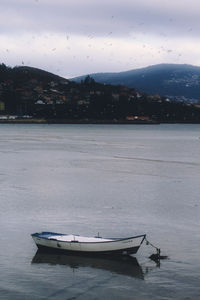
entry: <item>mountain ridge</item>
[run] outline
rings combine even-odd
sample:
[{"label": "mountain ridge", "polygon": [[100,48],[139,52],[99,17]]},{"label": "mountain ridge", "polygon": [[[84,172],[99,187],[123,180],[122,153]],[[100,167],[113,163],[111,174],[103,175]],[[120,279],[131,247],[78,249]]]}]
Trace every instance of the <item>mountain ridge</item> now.
[{"label": "mountain ridge", "polygon": [[94,73],[81,76],[70,79],[79,82],[84,79],[87,75],[91,76],[95,81],[102,83],[118,85],[124,85],[130,88],[135,88],[139,90],[148,94],[158,94],[165,97],[175,100],[190,102],[200,102],[200,67],[187,64],[158,64],[142,68],[120,72],[116,72]]},{"label": "mountain ridge", "polygon": [[[129,88],[124,85],[115,85],[98,83],[88,75],[87,77],[79,83],[64,78],[54,74],[37,68],[24,66],[12,68],[0,63],[0,121],[3,122],[25,122],[31,122],[31,118],[37,121],[40,120],[52,123],[88,123],[131,124],[155,124],[163,122],[182,123],[200,123],[200,105],[181,102],[175,102],[159,95],[148,95],[134,88]],[[153,75],[150,67],[150,77]],[[148,68],[146,74],[149,72]]]}]

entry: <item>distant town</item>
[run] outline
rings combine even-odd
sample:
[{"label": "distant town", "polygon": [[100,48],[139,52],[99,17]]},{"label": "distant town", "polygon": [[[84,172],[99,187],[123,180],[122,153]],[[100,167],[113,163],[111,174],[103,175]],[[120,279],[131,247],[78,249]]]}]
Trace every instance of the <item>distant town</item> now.
[{"label": "distant town", "polygon": [[71,81],[39,69],[28,67],[19,67],[11,68],[1,63],[0,68],[0,122],[22,122],[26,123],[31,122],[70,123],[110,123],[141,124],[173,123],[177,122],[184,123],[200,123],[200,104],[194,103],[175,102],[171,99],[165,97],[161,97],[159,94],[149,95],[142,93],[136,89],[120,85],[116,85],[97,83],[92,77],[88,76],[79,83]]}]

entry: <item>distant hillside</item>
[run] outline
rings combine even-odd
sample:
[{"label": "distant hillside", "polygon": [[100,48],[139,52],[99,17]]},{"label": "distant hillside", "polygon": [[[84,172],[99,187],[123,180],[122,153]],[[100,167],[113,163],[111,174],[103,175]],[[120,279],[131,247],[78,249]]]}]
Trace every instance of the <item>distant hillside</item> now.
[{"label": "distant hillside", "polygon": [[[27,121],[32,119],[55,123],[90,123],[135,124],[153,124],[161,122],[171,122],[200,123],[200,109],[199,105],[177,102],[177,103],[157,94],[152,96],[141,92],[136,89],[127,87],[122,85],[115,85],[98,83],[88,75],[81,83],[74,82],[45,71],[36,68],[28,67],[20,67],[10,68],[3,64],[0,64],[0,123],[8,122]],[[148,77],[148,72],[146,72],[146,77]]]},{"label": "distant hillside", "polygon": [[[196,102],[200,101],[200,67],[190,65],[180,64],[161,64],[139,69],[116,73],[101,73],[91,74],[89,75],[97,81],[97,82],[118,85],[118,84],[127,86],[130,88],[135,88],[150,95],[157,94],[176,100],[180,100],[192,102]],[[78,82],[79,82],[86,77],[84,76],[72,78]]]},{"label": "distant hillside", "polygon": [[44,70],[28,66],[18,66],[20,67],[15,67],[14,70],[20,74],[25,73],[27,78],[27,75],[28,73],[31,78],[35,76],[36,76],[38,80],[48,80],[46,81],[53,80],[64,80],[68,81],[67,80],[59,76]]},{"label": "distant hillside", "polygon": [[8,67],[4,64],[0,64],[0,81],[7,80],[12,80],[19,81],[19,80],[23,81],[27,81],[34,78],[42,82],[56,81],[57,82],[61,80],[68,82],[68,80],[52,73],[37,68],[26,66],[17,66],[13,68]]}]

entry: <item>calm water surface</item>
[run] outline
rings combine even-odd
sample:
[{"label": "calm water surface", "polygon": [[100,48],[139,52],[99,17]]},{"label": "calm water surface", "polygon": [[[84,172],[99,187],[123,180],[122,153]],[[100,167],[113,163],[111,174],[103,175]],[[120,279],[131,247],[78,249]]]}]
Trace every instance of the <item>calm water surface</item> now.
[{"label": "calm water surface", "polygon": [[[200,186],[199,182],[200,166],[200,125],[155,125],[150,126],[102,125],[0,125],[0,259],[0,299],[66,299],[149,299],[200,299],[200,260],[199,256],[200,242]],[[117,261],[113,259],[100,259],[58,255],[47,255],[36,253],[36,248],[30,236],[31,233],[44,230],[95,236],[98,232],[105,237],[115,237],[146,233],[150,241],[161,248],[162,253],[169,256],[168,260],[161,261],[160,267],[147,258],[154,251],[144,243],[137,255],[137,259]]]}]

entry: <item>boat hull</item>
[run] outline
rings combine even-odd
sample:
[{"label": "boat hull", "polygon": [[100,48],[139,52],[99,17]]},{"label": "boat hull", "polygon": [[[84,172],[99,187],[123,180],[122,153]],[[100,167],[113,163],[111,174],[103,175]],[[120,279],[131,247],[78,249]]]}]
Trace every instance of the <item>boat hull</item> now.
[{"label": "boat hull", "polygon": [[38,245],[37,243],[37,246],[40,251],[58,253],[67,253],[72,254],[76,252],[77,255],[114,255],[112,254],[119,255],[123,255],[136,254],[139,248],[139,246],[134,247],[130,248],[126,248],[122,250],[117,250],[93,251],[87,251],[73,250],[58,248],[46,246]]},{"label": "boat hull", "polygon": [[145,237],[145,235],[142,235],[128,238],[118,239],[110,239],[109,241],[87,242],[80,242],[76,240],[68,241],[63,241],[56,238],[55,233],[52,233],[53,238],[51,238],[51,235],[43,233],[36,233],[31,235],[36,244],[39,249],[44,251],[57,252],[62,252],[74,253],[84,255],[82,254],[90,255],[109,254],[126,255],[133,254],[137,253],[137,252]]}]

